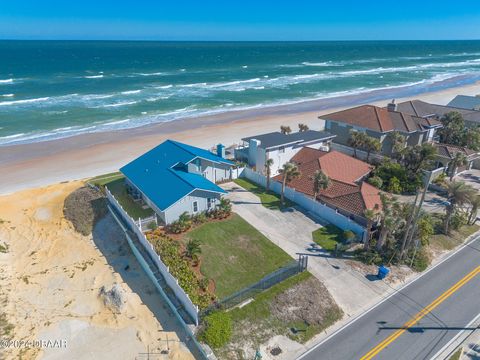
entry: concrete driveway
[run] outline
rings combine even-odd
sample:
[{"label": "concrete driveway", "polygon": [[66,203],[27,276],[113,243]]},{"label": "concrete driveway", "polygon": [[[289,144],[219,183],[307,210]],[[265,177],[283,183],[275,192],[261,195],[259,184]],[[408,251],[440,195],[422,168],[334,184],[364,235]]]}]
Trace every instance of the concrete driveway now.
[{"label": "concrete driveway", "polygon": [[480,191],[480,170],[474,169],[470,169],[472,170],[465,171],[456,176],[455,179],[463,181]]},{"label": "concrete driveway", "polygon": [[328,254],[309,251],[310,245],[313,241],[311,233],[326,223],[307,214],[296,208],[290,208],[284,211],[271,210],[264,207],[257,196],[247,191],[234,183],[222,184],[223,188],[229,192],[226,197],[232,201],[233,211],[237,213],[283,250],[296,259],[299,254],[309,254],[308,268],[311,273],[324,283],[338,304],[344,311],[347,316],[355,315],[368,308],[393,291],[393,287],[382,281],[369,281],[364,274],[354,269],[343,259],[332,258]]}]

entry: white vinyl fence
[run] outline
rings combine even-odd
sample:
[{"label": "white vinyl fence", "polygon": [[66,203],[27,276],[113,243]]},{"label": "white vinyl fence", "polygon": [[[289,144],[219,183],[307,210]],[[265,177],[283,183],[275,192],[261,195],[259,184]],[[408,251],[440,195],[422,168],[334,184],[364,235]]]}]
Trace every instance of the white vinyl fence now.
[{"label": "white vinyl fence", "polygon": [[234,180],[242,176],[243,170],[244,172],[245,167],[240,167],[242,168],[235,168],[231,169],[231,180]]},{"label": "white vinyl fence", "polygon": [[[114,207],[131,229],[137,236],[140,243],[149,255],[168,285],[175,295],[175,296],[198,326],[199,323],[199,309],[190,299],[187,293],[180,286],[177,279],[169,272],[169,268],[164,264],[152,245],[137,225],[135,221],[130,217],[106,187],[105,190],[110,204]],[[136,249],[134,244],[130,244],[135,255],[146,272],[156,285],[156,287],[158,283],[154,275],[150,269]]]},{"label": "white vinyl fence", "polygon": [[[306,210],[316,215],[330,223],[344,230],[350,230],[357,234],[362,241],[363,241],[366,234],[365,228],[351,219],[339,213],[335,210],[319,202],[314,200],[300,192],[295,191],[293,188],[285,187],[285,197],[299,205]],[[254,171],[249,168],[245,168],[242,175],[248,179],[262,186],[266,187],[266,177]],[[270,181],[270,189],[276,193],[281,195],[281,183],[274,181]]]},{"label": "white vinyl fence", "polygon": [[[341,152],[350,156],[353,156],[355,152],[353,148],[351,147],[336,143],[332,142],[331,147],[332,150],[335,150]],[[366,160],[367,156],[368,155],[366,151],[359,149],[357,149],[356,154],[357,154],[357,158],[361,160]],[[373,160],[382,161],[385,157],[382,155],[378,153],[374,153],[372,152],[369,157],[370,161]]]}]

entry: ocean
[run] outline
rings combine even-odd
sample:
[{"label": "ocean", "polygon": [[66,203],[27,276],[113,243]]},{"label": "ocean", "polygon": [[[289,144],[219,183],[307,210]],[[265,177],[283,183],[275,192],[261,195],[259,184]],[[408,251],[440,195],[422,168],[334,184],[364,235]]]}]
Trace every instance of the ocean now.
[{"label": "ocean", "polygon": [[305,100],[367,94],[384,89],[397,89],[402,95],[419,93],[474,82],[480,79],[480,41],[394,41],[372,42],[101,42],[79,41],[0,41],[0,146],[54,139],[85,133],[137,127],[153,123],[174,121],[178,119],[239,109],[245,109],[301,102]]}]

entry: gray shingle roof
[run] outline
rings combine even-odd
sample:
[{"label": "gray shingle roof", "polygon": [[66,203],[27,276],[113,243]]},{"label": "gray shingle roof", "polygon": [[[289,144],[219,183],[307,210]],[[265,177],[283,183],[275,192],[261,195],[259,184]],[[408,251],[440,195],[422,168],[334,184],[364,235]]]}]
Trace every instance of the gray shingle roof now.
[{"label": "gray shingle roof", "polygon": [[334,138],[336,135],[323,131],[308,130],[303,132],[298,132],[292,133],[287,135],[280,132],[275,132],[253,136],[242,138],[242,140],[248,142],[252,139],[258,140],[261,142],[260,147],[266,149],[274,147],[287,145],[290,144],[300,144],[310,142],[316,140],[326,140]]},{"label": "gray shingle roof", "polygon": [[440,118],[447,113],[455,111],[460,113],[466,122],[467,121],[479,124],[480,126],[480,111],[468,110],[454,107],[435,104],[431,104],[423,101],[417,100],[412,100],[397,104],[397,110],[403,112],[407,113],[421,117],[436,117]]},{"label": "gray shingle roof", "polygon": [[479,110],[480,108],[480,97],[476,96],[457,95],[454,99],[447,104],[447,106],[453,107],[470,110]]}]

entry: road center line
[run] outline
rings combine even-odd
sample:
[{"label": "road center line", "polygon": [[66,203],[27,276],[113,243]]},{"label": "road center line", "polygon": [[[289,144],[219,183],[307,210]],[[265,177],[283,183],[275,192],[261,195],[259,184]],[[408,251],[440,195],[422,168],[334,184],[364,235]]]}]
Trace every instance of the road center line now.
[{"label": "road center line", "polygon": [[372,349],[359,360],[369,360],[374,357],[411,327],[420,321],[424,317],[432,311],[439,305],[472,279],[480,273],[480,266],[476,268],[442,294],[426,307],[424,308],[398,330],[392,334]]}]

